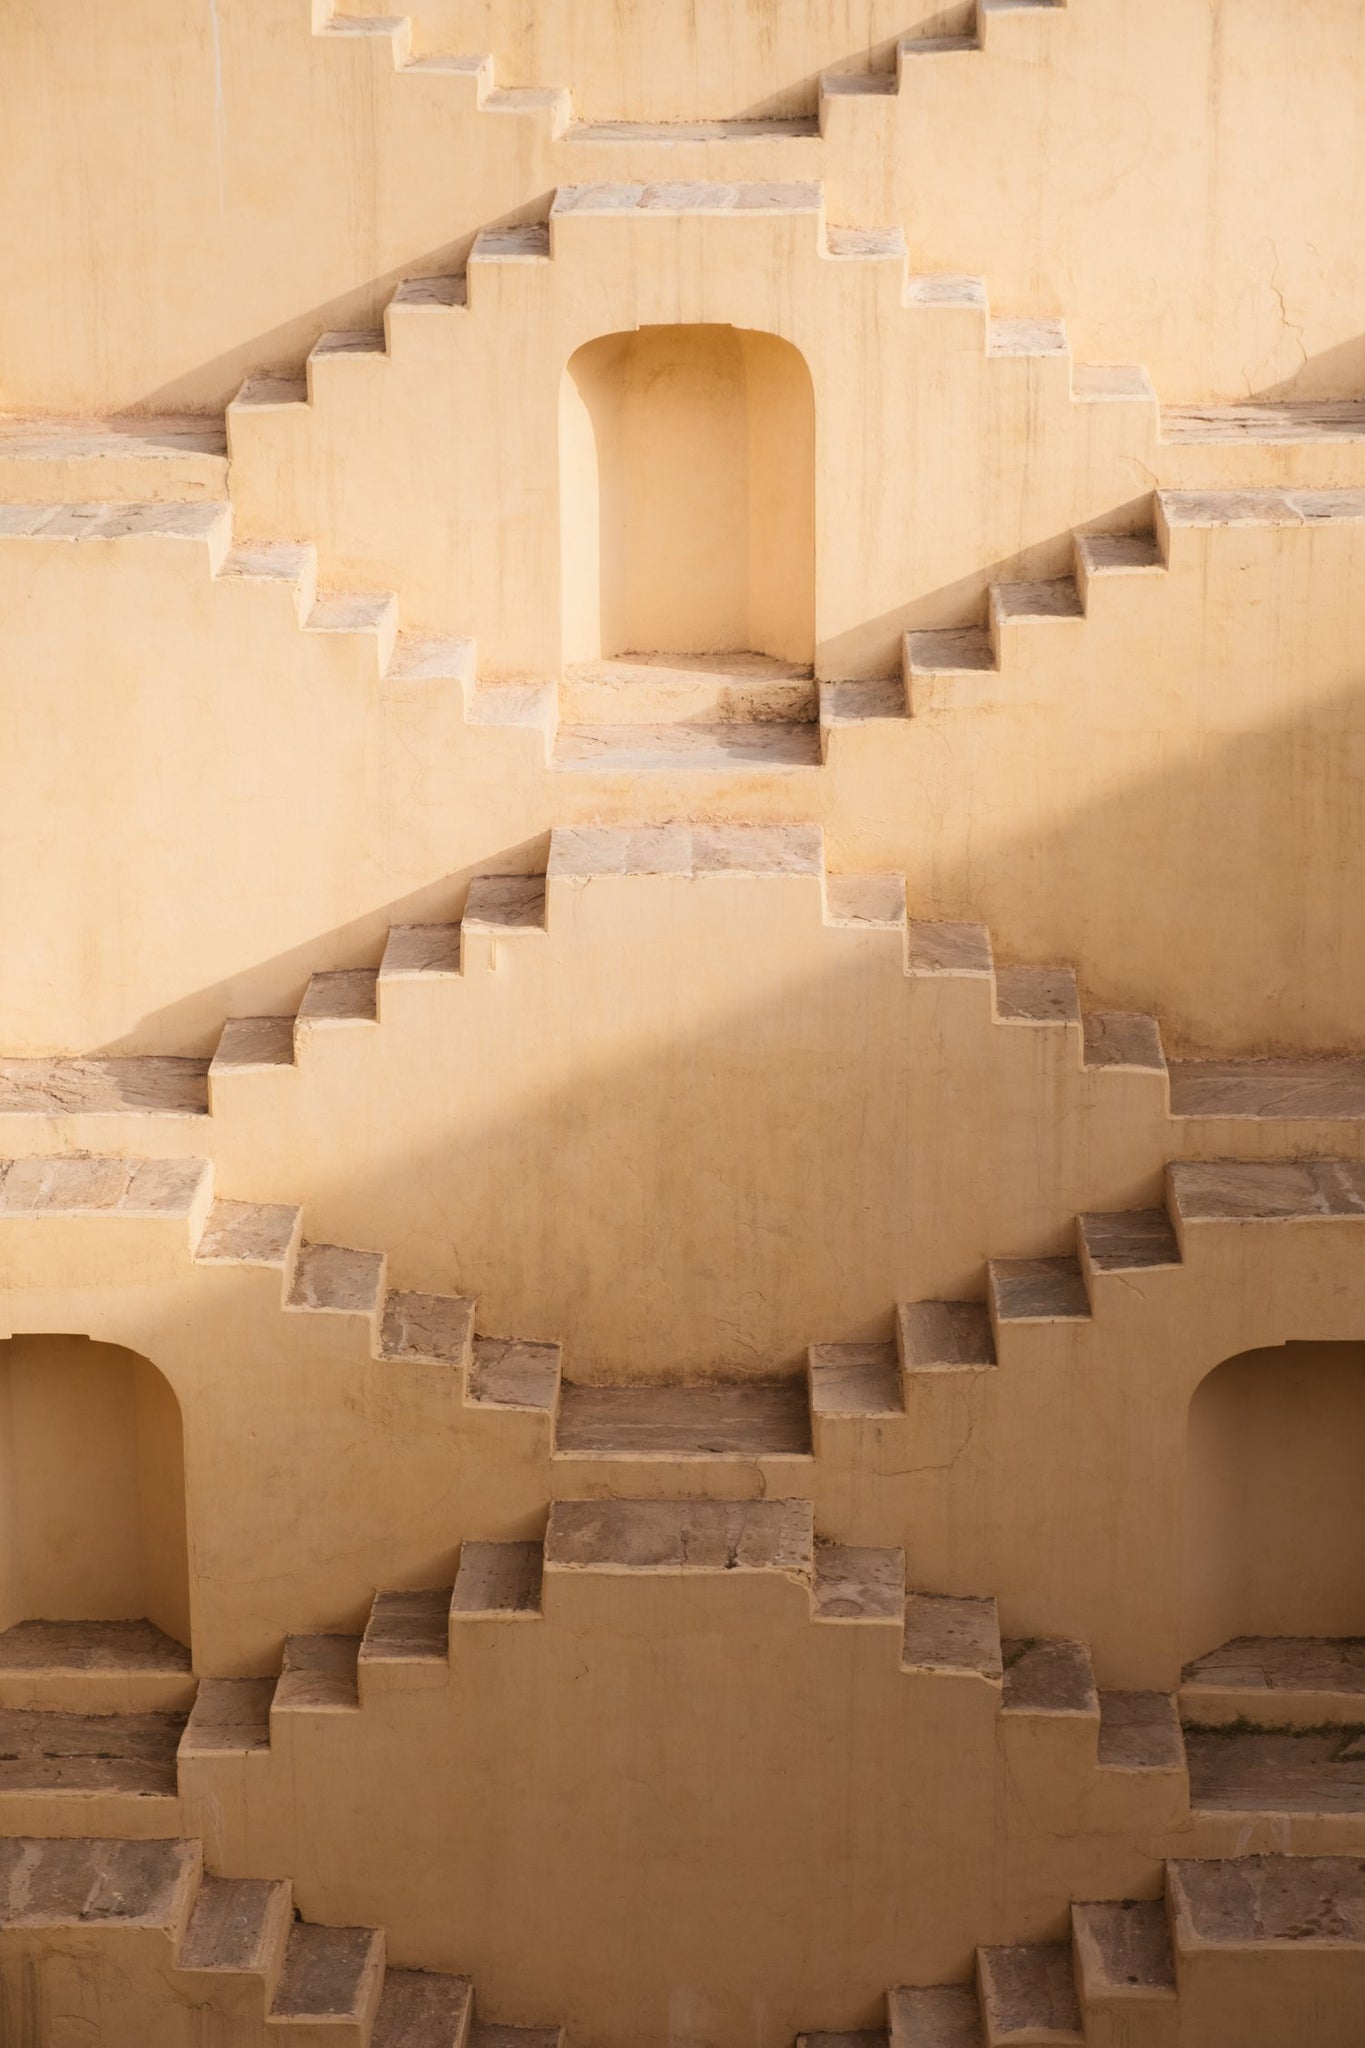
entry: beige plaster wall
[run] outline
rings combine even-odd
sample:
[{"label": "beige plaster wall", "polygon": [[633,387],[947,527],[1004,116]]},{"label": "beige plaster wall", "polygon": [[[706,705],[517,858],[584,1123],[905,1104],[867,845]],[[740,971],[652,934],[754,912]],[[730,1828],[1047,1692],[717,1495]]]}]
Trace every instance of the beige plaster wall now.
[{"label": "beige plaster wall", "polygon": [[189,1603],[184,1472],[179,1408],[168,1384],[148,1361],[127,1350],[76,1336],[15,1336],[0,1347],[5,1442],[8,1591],[3,1625],[22,1619],[149,1619],[182,1642],[189,1642]]},{"label": "beige plaster wall", "polygon": [[1365,1346],[1290,1343],[1273,1350],[1258,1350],[1226,1361],[1202,1382],[1191,1401],[1186,1469],[1184,1638],[1190,1658],[1239,1635],[1359,1635],[1365,1632],[1365,1595],[1359,1563],[1365,1552],[1365,1507],[1359,1480],[1365,1461]]},{"label": "beige plaster wall", "polygon": [[[70,411],[223,404],[248,370],[299,360],[324,328],[372,320],[403,268],[448,269],[481,224],[542,209],[551,187],[583,177],[824,176],[836,221],[904,226],[924,268],[984,269],[997,306],[1016,315],[1065,312],[1092,359],[1146,362],[1166,399],[1237,398],[1266,393],[1352,395],[1365,384],[1360,315],[1362,274],[1352,195],[1364,178],[1357,16],[1349,1],[1289,11],[1268,0],[1156,0],[1138,14],[1118,0],[997,18],[980,56],[914,59],[899,97],[857,95],[826,102],[825,137],[659,146],[551,137],[553,109],[476,114],[472,79],[396,66],[388,37],[313,35],[305,0],[136,1],[116,14],[83,0],[63,9],[9,9],[1,26],[0,120],[10,141],[14,200],[0,223],[0,261],[11,284],[0,358],[0,401],[10,408]],[[658,118],[814,109],[819,71],[889,63],[898,34],[960,26],[965,9],[831,2],[818,8],[516,9],[458,0],[416,18],[415,52],[494,50],[507,83],[571,87],[579,117]]]}]

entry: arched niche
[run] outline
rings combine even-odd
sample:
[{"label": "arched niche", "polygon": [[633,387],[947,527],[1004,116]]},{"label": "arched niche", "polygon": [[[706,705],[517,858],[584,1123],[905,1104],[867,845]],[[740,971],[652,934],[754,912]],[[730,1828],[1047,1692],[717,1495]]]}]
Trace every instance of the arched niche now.
[{"label": "arched niche", "polygon": [[147,1359],[127,1349],[71,1335],[20,1335],[0,1344],[0,1627],[27,1620],[148,1620],[181,1643],[191,1642],[183,1442],[179,1403],[167,1380]]},{"label": "arched niche", "polygon": [[1183,1542],[1182,1658],[1190,1660],[1238,1636],[1365,1635],[1365,1343],[1291,1343],[1238,1354],[1219,1365],[1196,1388],[1189,1408]]},{"label": "arched niche", "polygon": [[580,348],[566,366],[559,405],[564,661],[566,665],[632,654],[757,652],[809,664],[814,650],[814,393],[806,361],[794,347],[771,334],[723,325],[651,326],[600,338]]}]

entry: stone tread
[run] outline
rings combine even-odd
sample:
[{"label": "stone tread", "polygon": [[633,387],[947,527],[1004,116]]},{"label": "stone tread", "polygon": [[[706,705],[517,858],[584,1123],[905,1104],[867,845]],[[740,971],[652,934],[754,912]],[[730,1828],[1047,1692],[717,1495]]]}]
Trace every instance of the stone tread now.
[{"label": "stone tread", "polygon": [[989,1282],[997,1323],[1088,1320],[1091,1310],[1081,1267],[1075,1258],[1057,1258],[988,1261]]},{"label": "stone tread", "polygon": [[902,1627],[905,1607],[904,1554],[900,1549],[853,1547],[822,1541],[815,1544],[812,1608],[817,1620],[890,1622]]},{"label": "stone tread", "polygon": [[271,1703],[271,1711],[351,1711],[359,1706],[357,1665],[361,1638],[339,1634],[293,1635],[286,1638],[281,1672]]},{"label": "stone tread", "polygon": [[907,278],[903,293],[903,303],[908,307],[964,310],[985,316],[988,309],[988,297],[984,279],[976,275],[952,273],[921,273]]},{"label": "stone tread", "polygon": [[1030,1714],[1099,1716],[1099,1705],[1089,1655],[1083,1645],[1065,1639],[1009,1639],[1002,1643],[1003,1679],[1002,1710]]},{"label": "stone tread", "polygon": [[1318,401],[1218,406],[1162,406],[1161,415],[1162,438],[1169,443],[1212,443],[1216,444],[1291,443],[1365,439],[1365,402],[1358,400]]},{"label": "stone tread", "polygon": [[1175,1699],[1161,1692],[1101,1690],[1098,1695],[1100,1718],[1097,1752],[1099,1766],[1116,1769],[1178,1771],[1185,1766],[1183,1739]]},{"label": "stone tread", "polygon": [[823,836],[819,826],[697,826],[675,824],[657,827],[623,828],[597,826],[556,828],[553,832],[547,873],[550,879],[629,875],[634,876],[785,875],[823,877]]},{"label": "stone tread", "polygon": [[1185,1222],[1252,1222],[1304,1218],[1365,1217],[1365,1163],[1348,1160],[1313,1159],[1281,1162],[1189,1161],[1171,1163],[1166,1172],[1173,1211]]},{"label": "stone tread", "polygon": [[473,2000],[472,1986],[467,1978],[430,1971],[388,1968],[369,2048],[459,2048],[470,2027]]},{"label": "stone tread", "polygon": [[555,1440],[556,1454],[609,1457],[807,1457],[811,1455],[810,1413],[805,1386],[797,1381],[743,1383],[734,1385],[594,1387],[566,1384],[562,1388]]},{"label": "stone tread", "polygon": [[1089,1266],[1098,1273],[1109,1273],[1180,1265],[1180,1252],[1170,1217],[1163,1208],[1135,1211],[1086,1213],[1078,1219],[1078,1233]]},{"label": "stone tread", "polygon": [[1365,1862],[1359,1857],[1257,1855],[1243,1858],[1171,1861],[1167,1867],[1167,1881],[1178,1950],[1201,1946],[1252,1947],[1290,1945],[1349,1944],[1365,1946]]},{"label": "stone tread", "polygon": [[1173,1998],[1175,1994],[1174,1960],[1165,1901],[1132,1899],[1076,1903],[1072,1909],[1073,1945],[1085,2002],[1148,1997]]},{"label": "stone tread", "polygon": [[444,1663],[448,1660],[449,1618],[454,1587],[410,1591],[377,1591],[358,1655],[358,1663],[433,1661]]},{"label": "stone tread", "polygon": [[980,2003],[974,1983],[895,1988],[888,1993],[891,2048],[986,2048],[981,2023]]},{"label": "stone tread", "polygon": [[207,1115],[207,1060],[196,1058],[132,1056],[0,1060],[0,1114],[71,1116],[133,1112],[143,1115]]},{"label": "stone tread", "polygon": [[299,2020],[306,2018],[361,2021],[367,2009],[376,1976],[384,1968],[384,1937],[375,1929],[356,1927],[330,1927],[297,1920],[291,1929],[283,1966],[270,2009],[272,2017]]},{"label": "stone tread", "polygon": [[99,1793],[174,1799],[177,1793],[176,1752],[188,1716],[168,1713],[78,1714],[0,1708],[0,1793],[47,1792],[87,1794]]},{"label": "stone tread", "polygon": [[268,1067],[292,1067],[294,1063],[294,1018],[290,1016],[230,1018],[225,1023],[210,1066],[211,1075],[228,1069]]},{"label": "stone tread", "polygon": [[284,1269],[288,1263],[299,1226],[300,1210],[291,1206],[234,1201],[220,1198],[211,1205],[195,1254],[196,1260],[205,1263],[238,1264]]},{"label": "stone tread", "polygon": [[1185,1737],[1192,1811],[1281,1814],[1365,1814],[1365,1732],[1360,1725],[1310,1729],[1245,1727],[1235,1724],[1207,1730],[1187,1723]]},{"label": "stone tread", "polygon": [[460,272],[406,279],[399,285],[390,302],[394,306],[430,308],[462,308],[467,306],[467,274]]},{"label": "stone tread", "polygon": [[372,1315],[379,1309],[385,1255],[341,1247],[303,1242],[298,1247],[285,1306],[289,1309]]},{"label": "stone tread", "polygon": [[904,1667],[933,1673],[976,1675],[995,1685],[1002,1681],[1003,1657],[995,1599],[913,1593],[906,1596],[902,1659]]},{"label": "stone tread", "polygon": [[159,1928],[174,1933],[181,1925],[200,1877],[201,1861],[198,1843],[180,1839],[126,1840],[102,1837],[37,1838],[12,1836],[0,1838],[0,1926],[36,1928],[122,1925]]},{"label": "stone tread", "polygon": [[0,1632],[0,1672],[45,1671],[181,1675],[191,1672],[190,1651],[147,1620],[119,1621],[62,1621],[26,1620]]},{"label": "stone tread", "polygon": [[545,876],[476,876],[470,883],[461,924],[464,929],[488,931],[544,929],[546,913]]},{"label": "stone tread", "polygon": [[123,540],[225,541],[230,532],[231,514],[225,501],[197,502],[98,502],[23,504],[11,503],[0,506],[0,538],[71,542]]},{"label": "stone tread", "polygon": [[469,2035],[469,2048],[564,2048],[564,2031],[558,2027],[514,2027],[476,2020]]},{"label": "stone tread", "polygon": [[1005,319],[996,318],[989,322],[987,336],[987,354],[993,356],[1031,357],[1064,356],[1069,352],[1064,325],[1060,321],[1045,319],[1013,318]]},{"label": "stone tread", "polygon": [[30,1157],[16,1160],[0,1160],[0,1216],[104,1213],[141,1217],[190,1216],[210,1166],[204,1159],[169,1160],[65,1157]]},{"label": "stone tread", "polygon": [[47,418],[12,416],[0,420],[0,459],[53,461],[135,457],[140,459],[171,460],[191,453],[226,460],[226,434],[223,419],[194,414],[169,414],[91,418]]},{"label": "stone tread", "polygon": [[844,1417],[899,1414],[904,1412],[899,1358],[894,1343],[812,1346],[809,1355],[810,1410],[813,1417]]},{"label": "stone tread", "polygon": [[587,212],[641,212],[670,214],[727,212],[819,212],[823,204],[820,185],[811,181],[719,183],[698,181],[645,183],[596,183],[560,186],[551,208],[551,218]]},{"label": "stone tread", "polygon": [[572,143],[632,142],[665,145],[695,142],[735,142],[818,138],[819,128],[816,116],[783,118],[744,118],[655,123],[620,120],[574,122],[565,139]]},{"label": "stone tread", "polygon": [[993,1368],[997,1363],[994,1335],[988,1304],[983,1300],[960,1301],[920,1301],[899,1304],[897,1313],[901,1356],[906,1371],[978,1370]]},{"label": "stone tread", "polygon": [[1258,1118],[1269,1120],[1341,1120],[1365,1118],[1365,1059],[1339,1058],[1233,1061],[1193,1060],[1170,1063],[1170,1108],[1173,1117]]},{"label": "stone tread", "polygon": [[861,874],[826,875],[825,884],[825,918],[831,924],[904,930],[906,923],[905,876],[892,873],[865,873]]},{"label": "stone tread", "polygon": [[545,1547],[546,1564],[563,1569],[695,1571],[772,1570],[810,1580],[814,1561],[813,1508],[807,1500],[733,1502],[704,1500],[557,1501],[551,1507]]},{"label": "stone tread", "polygon": [[1030,1024],[1081,1023],[1081,1013],[1074,971],[1067,967],[1028,964],[997,966],[995,974],[996,1014],[1001,1021]]},{"label": "stone tread", "polygon": [[466,1298],[392,1289],[386,1294],[380,1341],[380,1356],[395,1361],[422,1362],[460,1368],[469,1362],[473,1330],[474,1302]]},{"label": "stone tread", "polygon": [[189,1924],[176,1959],[178,1968],[187,1971],[223,1970],[264,1972],[285,1944],[291,1917],[291,1886],[285,1881],[231,1879],[204,1873]]},{"label": "stone tread", "polygon": [[924,674],[952,674],[998,672],[998,663],[994,645],[986,628],[974,627],[911,630],[906,636],[907,660],[912,671]]},{"label": "stone tread", "polygon": [[912,919],[909,923],[907,945],[908,969],[911,974],[991,977],[995,973],[989,930],[983,925],[964,922],[937,922]]},{"label": "stone tread", "polygon": [[1052,580],[1008,581],[991,584],[991,606],[993,614],[1001,623],[1047,620],[1060,618],[1079,619],[1084,615],[1079,589],[1073,578]]},{"label": "stone tread", "polygon": [[457,923],[391,926],[379,972],[379,982],[458,975],[461,971],[460,928]]},{"label": "stone tread", "polygon": [[270,1678],[223,1679],[215,1678],[200,1680],[181,1744],[183,1754],[222,1753],[244,1754],[269,1749],[270,1742],[269,1713],[277,1681]]},{"label": "stone tread", "polygon": [[978,1950],[978,1981],[987,2037],[993,2048],[1003,2048],[1010,2041],[1057,2044],[1057,2048],[1084,2048],[1084,2036],[1074,1980],[1072,1952],[1069,1943],[1034,1943],[983,1947]]},{"label": "stone tread", "polygon": [[1159,1026],[1155,1018],[1141,1013],[1109,1012],[1087,1012],[1082,1017],[1084,1062],[1089,1068],[1129,1068],[1162,1073],[1167,1070]]},{"label": "stone tread", "polygon": [[377,969],[331,971],[312,974],[297,1013],[295,1026],[356,1022],[375,1022],[377,1017]]},{"label": "stone tread", "polygon": [[1154,533],[1137,534],[1099,534],[1078,536],[1076,544],[1080,558],[1089,574],[1116,574],[1165,570],[1165,561]]},{"label": "stone tread", "polygon": [[1357,520],[1365,518],[1365,489],[1341,490],[1279,490],[1268,488],[1239,491],[1157,491],[1157,504],[1167,527],[1202,527],[1248,525],[1286,526],[1333,520]]},{"label": "stone tread", "polygon": [[775,720],[736,722],[610,725],[560,725],[553,745],[552,762],[556,769],[579,772],[634,773],[719,773],[741,768],[797,769],[819,767],[822,757],[819,725],[815,723]]},{"label": "stone tread", "polygon": [[497,1543],[466,1541],[462,1546],[450,1606],[452,1616],[498,1615],[539,1616],[541,1607],[544,1549],[539,1542]]},{"label": "stone tread", "polygon": [[1241,1636],[1186,1664],[1182,1673],[1182,1698],[1205,1691],[1243,1696],[1248,1710],[1268,1706],[1275,1694],[1327,1695],[1359,1703],[1359,1719],[1365,1723],[1365,1637],[1329,1638],[1256,1637]]},{"label": "stone tread", "polygon": [[475,1337],[466,1398],[473,1405],[506,1408],[553,1414],[559,1398],[561,1366],[559,1346],[552,1343],[527,1340]]}]

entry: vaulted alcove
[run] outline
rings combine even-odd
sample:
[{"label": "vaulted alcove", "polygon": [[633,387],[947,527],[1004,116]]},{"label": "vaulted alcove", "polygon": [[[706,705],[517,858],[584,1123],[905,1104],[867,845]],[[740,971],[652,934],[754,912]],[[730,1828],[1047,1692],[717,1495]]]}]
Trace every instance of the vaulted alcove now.
[{"label": "vaulted alcove", "polygon": [[168,1635],[188,1645],[190,1625],[183,1442],[179,1404],[168,1382],[147,1359],[129,1350],[71,1335],[25,1335],[0,1344],[0,1628],[25,1620],[151,1621]]},{"label": "vaulted alcove", "polygon": [[1184,1527],[1182,1654],[1188,1660],[1238,1636],[1353,1636],[1365,1631],[1365,1343],[1292,1343],[1239,1354],[1221,1364],[1197,1387],[1189,1410]]},{"label": "vaulted alcove", "polygon": [[577,350],[565,373],[559,410],[564,664],[632,654],[758,652],[796,662],[810,662],[814,645],[814,399],[809,370],[796,348],[770,334],[721,325],[653,326],[603,337]]}]

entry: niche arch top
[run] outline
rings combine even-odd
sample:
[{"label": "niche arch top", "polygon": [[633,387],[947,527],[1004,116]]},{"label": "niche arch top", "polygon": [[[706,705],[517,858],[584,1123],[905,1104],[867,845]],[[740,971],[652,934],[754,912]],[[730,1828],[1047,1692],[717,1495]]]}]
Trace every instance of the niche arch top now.
[{"label": "niche arch top", "polygon": [[564,666],[635,656],[761,655],[797,665],[812,662],[815,642],[815,423],[813,383],[805,359],[792,344],[768,332],[708,324],[649,326],[599,337],[576,350],[563,375],[559,410],[561,555]]}]

